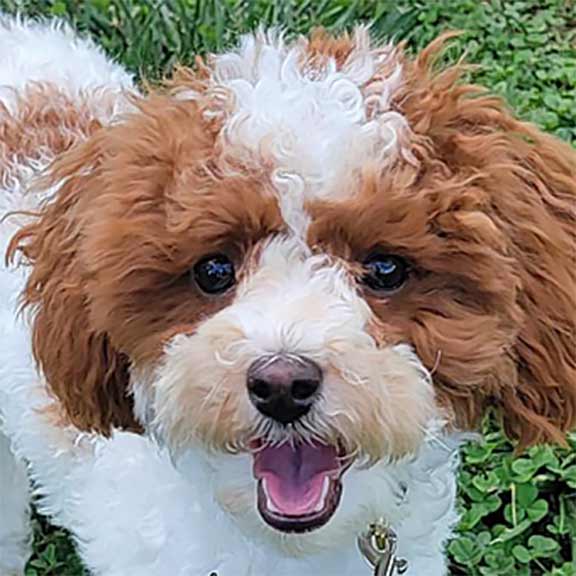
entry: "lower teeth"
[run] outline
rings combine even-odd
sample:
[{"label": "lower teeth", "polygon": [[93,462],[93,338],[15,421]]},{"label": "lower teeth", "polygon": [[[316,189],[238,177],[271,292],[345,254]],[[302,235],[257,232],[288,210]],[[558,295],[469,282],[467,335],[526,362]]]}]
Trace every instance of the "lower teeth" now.
[{"label": "lower teeth", "polygon": [[270,512],[277,514],[282,514],[282,513],[273,502],[271,497],[269,495],[267,487],[267,482],[265,478],[262,481],[262,487],[266,500],[266,505]]},{"label": "lower teeth", "polygon": [[326,476],[324,479],[323,485],[322,492],[319,502],[315,508],[313,512],[321,512],[325,507],[326,501],[330,487],[331,482],[330,477]]},{"label": "lower teeth", "polygon": [[[312,511],[312,513],[319,513],[323,511],[326,506],[327,498],[330,490],[332,479],[328,476],[326,476],[323,481],[321,496],[318,502]],[[266,477],[262,481],[262,488],[266,501],[266,506],[271,513],[286,516],[275,504],[269,494]]]}]

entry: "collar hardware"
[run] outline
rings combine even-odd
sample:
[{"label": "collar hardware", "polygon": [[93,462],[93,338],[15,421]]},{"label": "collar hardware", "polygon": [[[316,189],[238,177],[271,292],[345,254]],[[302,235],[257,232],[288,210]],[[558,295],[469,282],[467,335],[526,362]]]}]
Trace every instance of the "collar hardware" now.
[{"label": "collar hardware", "polygon": [[370,525],[367,530],[359,535],[357,541],[358,547],[361,553],[374,570],[374,576],[392,576],[404,574],[408,568],[408,564],[406,560],[397,557],[397,534],[382,520]]}]

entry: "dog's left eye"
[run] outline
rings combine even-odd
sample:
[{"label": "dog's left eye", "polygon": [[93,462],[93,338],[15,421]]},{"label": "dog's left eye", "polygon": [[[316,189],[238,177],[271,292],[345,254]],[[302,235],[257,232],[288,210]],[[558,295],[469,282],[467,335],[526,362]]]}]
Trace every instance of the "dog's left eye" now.
[{"label": "dog's left eye", "polygon": [[367,286],[373,290],[381,292],[392,292],[397,290],[403,286],[408,279],[410,270],[408,262],[399,256],[379,253],[373,253],[364,260],[363,265],[365,271],[361,281]]},{"label": "dog's left eye", "polygon": [[235,284],[236,279],[235,274],[235,268],[233,262],[224,254],[208,255],[197,262],[193,269],[193,276],[196,283],[201,290],[208,294],[220,294],[226,291]]}]

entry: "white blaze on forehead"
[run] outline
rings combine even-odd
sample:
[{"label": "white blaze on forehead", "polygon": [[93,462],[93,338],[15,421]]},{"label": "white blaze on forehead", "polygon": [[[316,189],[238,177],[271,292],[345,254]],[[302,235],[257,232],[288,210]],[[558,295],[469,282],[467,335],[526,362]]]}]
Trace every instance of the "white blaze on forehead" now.
[{"label": "white blaze on forehead", "polygon": [[[208,95],[223,106],[219,112],[227,114],[221,136],[223,154],[230,159],[251,162],[263,162],[272,168],[272,177],[284,218],[291,229],[301,237],[305,234],[308,219],[304,211],[304,200],[311,198],[340,198],[351,193],[360,167],[368,160],[379,162],[383,167],[398,154],[402,132],[406,130],[406,120],[391,108],[391,100],[401,81],[401,69],[395,49],[390,45],[372,49],[367,29],[359,28],[353,38],[354,49],[340,69],[332,57],[321,65],[310,62],[307,41],[303,39],[287,45],[279,34],[263,33],[245,37],[237,51],[215,57],[212,87]],[[226,94],[233,96],[226,106]],[[210,113],[220,113],[212,107]]]}]

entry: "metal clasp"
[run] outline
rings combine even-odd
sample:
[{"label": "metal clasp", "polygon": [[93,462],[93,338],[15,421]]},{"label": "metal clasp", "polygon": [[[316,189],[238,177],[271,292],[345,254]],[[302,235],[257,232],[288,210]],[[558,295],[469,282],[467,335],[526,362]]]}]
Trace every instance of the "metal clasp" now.
[{"label": "metal clasp", "polygon": [[382,520],[370,525],[367,530],[359,535],[357,541],[360,551],[364,557],[374,569],[374,576],[395,576],[395,574],[403,574],[407,569],[408,565],[406,560],[397,558],[396,554],[397,550],[397,534]]}]

